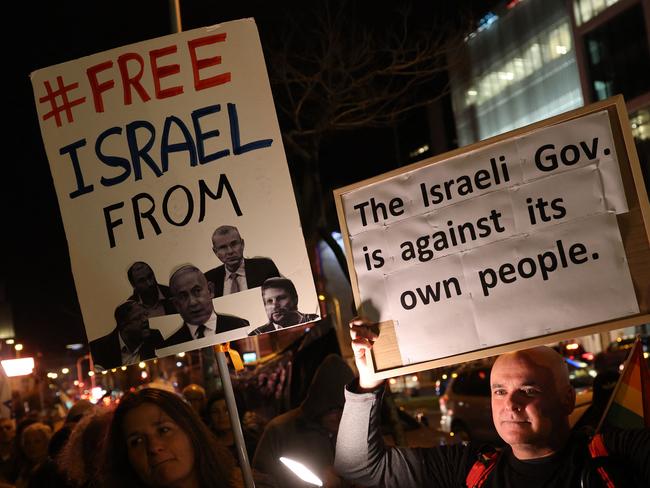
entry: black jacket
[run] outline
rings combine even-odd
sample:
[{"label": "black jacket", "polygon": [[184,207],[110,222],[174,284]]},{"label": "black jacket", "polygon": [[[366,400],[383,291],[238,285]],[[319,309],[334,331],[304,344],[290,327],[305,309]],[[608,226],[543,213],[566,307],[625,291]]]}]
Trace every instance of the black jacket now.
[{"label": "black jacket", "polygon": [[[250,289],[261,286],[266,279],[272,277],[280,277],[279,270],[271,259],[267,258],[244,258],[244,265],[246,280],[248,289]],[[221,265],[206,272],[205,276],[208,281],[213,283],[215,297],[220,297],[224,295],[225,265]]]},{"label": "black jacket", "polygon": [[[250,325],[248,321],[239,317],[223,314],[217,314],[217,334],[228,331],[249,326]],[[189,328],[185,322],[184,322],[179,329],[164,341],[163,347],[167,347],[195,340],[192,336]]]},{"label": "black jacket", "polygon": [[[105,369],[109,369],[122,366],[122,362],[119,338],[119,333],[117,328],[110,333],[98,339],[91,341],[89,345],[94,364],[98,365]],[[155,349],[162,347],[163,341],[163,337],[159,330],[155,329],[150,329],[150,337],[143,342],[140,351],[140,360],[150,359],[155,357]]]}]

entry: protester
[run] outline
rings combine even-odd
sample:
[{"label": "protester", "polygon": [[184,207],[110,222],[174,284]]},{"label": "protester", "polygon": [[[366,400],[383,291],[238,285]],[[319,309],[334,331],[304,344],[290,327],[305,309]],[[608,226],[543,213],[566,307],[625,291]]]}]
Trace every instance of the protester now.
[{"label": "protester", "polygon": [[35,422],[26,427],[21,433],[20,442],[22,449],[26,459],[26,463],[22,467],[16,483],[16,488],[23,488],[28,486],[33,473],[37,470],[41,463],[47,459],[48,451],[48,444],[52,435],[52,429],[46,424],[39,422]]},{"label": "protester", "polygon": [[253,468],[273,476],[279,485],[285,488],[300,488],[307,486],[280,461],[280,457],[286,457],[302,463],[317,475],[329,488],[347,486],[333,470],[336,435],[344,402],[343,387],[354,378],[351,370],[340,356],[332,354],[325,358],[322,364],[315,373],[306,397],[300,406],[272,419],[267,425],[258,444],[253,461]]},{"label": "protester", "polygon": [[[207,424],[219,443],[228,448],[234,457],[237,458],[235,442],[233,430],[225,397],[223,391],[219,390],[209,397],[206,409],[207,415]],[[254,412],[248,412],[244,414],[240,423],[242,428],[247,454],[251,459],[255,451],[255,448],[259,439],[259,435],[256,429],[255,418]]]},{"label": "protester", "polygon": [[177,395],[161,389],[147,388],[125,395],[116,409],[109,429],[106,453],[106,482],[108,487],[154,487],[161,488],[181,486],[192,488],[233,488],[238,487],[234,470],[234,462],[228,452],[218,444],[193,409]]},{"label": "protester", "polygon": [[192,383],[183,388],[182,392],[182,396],[199,416],[201,419],[206,420],[206,413],[207,397],[205,389],[200,385]]},{"label": "protester", "polygon": [[[379,417],[383,381],[375,380],[367,360],[377,336],[366,320],[356,319],[351,322],[352,346],[360,378],[347,387],[345,408],[339,430],[336,457],[336,469],[345,477],[365,485],[376,484],[387,487],[465,486],[468,476],[481,471],[486,475],[485,487],[580,487],[583,480],[600,480],[601,475],[595,471],[597,464],[591,460],[588,448],[589,438],[570,431],[568,417],[575,405],[575,393],[569,382],[568,371],[562,357],[550,348],[540,347],[504,354],[497,359],[491,371],[492,413],[496,429],[507,445],[502,452],[482,451],[472,444],[463,444],[426,449],[386,448],[379,432]],[[605,472],[618,478],[615,486],[650,486],[650,429],[622,431],[612,429],[603,433],[604,445],[609,452]],[[479,453],[483,462],[476,463]],[[493,471],[486,471],[488,464]]]},{"label": "protester", "polygon": [[[86,400],[80,400],[70,409],[67,415],[63,426],[52,435],[47,448],[48,454],[45,460],[40,463],[33,471],[28,484],[29,488],[72,488],[76,486],[68,481],[60,469],[56,459],[63,448],[67,444],[73,430],[85,415],[90,414],[95,408],[93,404]],[[79,463],[79,459],[75,459],[75,464]],[[92,452],[95,452],[94,445]]]},{"label": "protester", "polygon": [[16,425],[14,419],[8,418],[2,418],[0,421],[0,482],[13,483],[17,477],[15,440],[16,432]]},{"label": "protester", "polygon": [[216,437],[220,444],[230,448],[234,445],[234,437],[224,393],[220,391],[212,395],[208,401],[206,410],[207,412],[207,419],[209,428]]},{"label": "protester", "polygon": [[91,488],[101,486],[101,463],[104,453],[106,435],[114,412],[101,408],[97,408],[86,414],[74,427],[67,442],[57,457],[57,462],[59,469],[64,475],[70,486],[77,488]]}]

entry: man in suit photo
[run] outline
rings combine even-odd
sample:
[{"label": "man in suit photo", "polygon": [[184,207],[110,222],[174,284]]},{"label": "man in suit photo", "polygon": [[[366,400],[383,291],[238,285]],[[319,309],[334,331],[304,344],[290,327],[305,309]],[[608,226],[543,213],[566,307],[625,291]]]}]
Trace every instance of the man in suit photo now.
[{"label": "man in suit photo", "polygon": [[205,275],[208,281],[213,283],[216,298],[218,297],[261,286],[267,278],[280,276],[280,272],[272,260],[264,257],[250,258],[244,258],[244,248],[245,244],[236,227],[228,225],[222,225],[215,230],[212,237],[213,251],[217,257],[223,264],[206,272]]},{"label": "man in suit photo", "polygon": [[90,342],[90,350],[95,366],[98,370],[104,370],[135,363],[155,357],[155,349],[162,347],[163,337],[158,329],[149,329],[148,314],[143,305],[136,301],[129,300],[117,307],[114,314],[116,323],[116,328],[108,334]]},{"label": "man in suit photo", "polygon": [[151,267],[147,263],[139,261],[132,264],[127,271],[127,276],[130,283],[133,288],[133,294],[127,299],[130,300],[140,302],[147,310],[149,317],[153,317],[167,315],[176,313],[176,309],[171,301],[171,294],[168,287],[157,282],[155,275]]},{"label": "man in suit photo", "polygon": [[235,329],[249,326],[249,322],[239,317],[216,313],[213,306],[214,290],[212,283],[208,282],[203,273],[193,265],[189,264],[181,267],[174,272],[170,278],[169,284],[173,303],[183,319],[183,323],[180,328],[165,340],[165,347],[174,345]]},{"label": "man in suit photo", "polygon": [[286,278],[276,277],[266,279],[262,285],[262,296],[265,309],[269,322],[266,324],[257,328],[248,334],[250,335],[257,335],[317,320],[319,319],[319,315],[304,313],[298,311],[298,295],[295,287],[292,281]]}]

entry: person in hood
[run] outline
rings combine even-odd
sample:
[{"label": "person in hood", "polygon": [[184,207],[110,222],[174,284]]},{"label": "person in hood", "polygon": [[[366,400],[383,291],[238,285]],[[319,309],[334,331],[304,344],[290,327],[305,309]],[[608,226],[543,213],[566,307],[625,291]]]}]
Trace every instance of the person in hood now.
[{"label": "person in hood", "polygon": [[302,488],[310,486],[295,475],[280,461],[280,457],[286,457],[299,462],[306,466],[323,481],[325,487],[334,488],[348,486],[336,473],[333,468],[337,433],[344,402],[344,386],[354,379],[354,373],[341,357],[330,353],[316,371],[306,396],[300,406],[274,418],[267,425],[257,446],[253,460],[253,468],[270,475],[274,478],[278,486],[289,488]]}]

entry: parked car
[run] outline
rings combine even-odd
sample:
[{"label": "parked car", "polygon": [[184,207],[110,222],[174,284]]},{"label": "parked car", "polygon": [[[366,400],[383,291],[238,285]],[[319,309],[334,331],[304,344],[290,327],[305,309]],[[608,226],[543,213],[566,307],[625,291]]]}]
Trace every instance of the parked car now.
[{"label": "parked car", "polygon": [[[444,394],[440,399],[440,407],[441,413],[440,426],[442,431],[462,440],[468,440],[501,444],[502,442],[496,431],[492,419],[490,395],[490,373],[495,358],[467,363],[456,370],[451,376]],[[571,382],[576,390],[576,407],[568,420],[572,427],[591,403],[593,378],[588,369],[568,362]]]},{"label": "parked car", "polygon": [[[456,438],[447,432],[443,432],[420,422],[414,417],[401,408],[396,408],[396,412],[399,425],[403,433],[406,446],[411,447],[433,447],[443,445],[449,445],[459,442]],[[385,444],[389,446],[393,446],[397,445],[396,438],[397,436],[395,424],[391,422],[387,404],[385,402],[382,407],[382,420],[381,429]]]},{"label": "parked car", "polygon": [[[634,344],[636,337],[619,337],[617,340],[610,343],[605,351],[597,354],[594,361],[595,367],[598,373],[609,370],[619,370],[627,358]],[[644,353],[650,352],[650,337],[642,335],[641,340]],[[650,359],[646,358],[650,365]]]},{"label": "parked car", "polygon": [[494,359],[464,364],[450,375],[444,394],[440,398],[440,407],[441,415],[440,424],[441,430],[461,440],[492,441],[498,441],[499,439],[492,421],[490,401],[490,372]]}]

